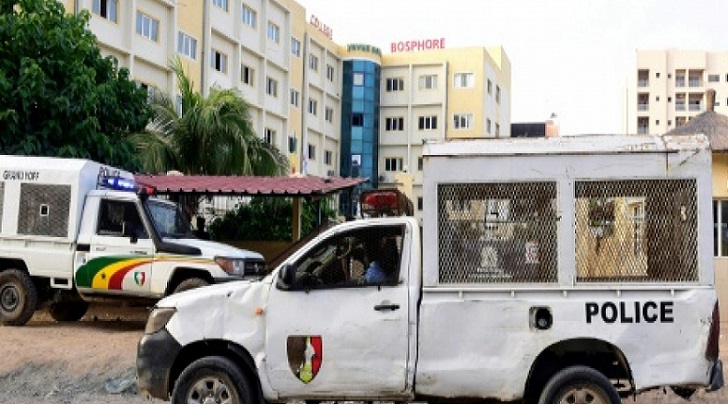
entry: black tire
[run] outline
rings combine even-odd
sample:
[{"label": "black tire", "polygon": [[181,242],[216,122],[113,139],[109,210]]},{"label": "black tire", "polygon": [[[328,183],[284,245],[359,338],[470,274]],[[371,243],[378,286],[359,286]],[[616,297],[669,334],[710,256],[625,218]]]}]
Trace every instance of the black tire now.
[{"label": "black tire", "polygon": [[177,285],[172,293],[177,293],[209,285],[209,282],[201,278],[192,277],[194,278],[189,278],[184,280]]},{"label": "black tire", "polygon": [[52,303],[48,308],[49,313],[53,319],[59,322],[72,322],[80,320],[84,316],[88,309],[88,303],[83,301],[68,301],[64,302]]},{"label": "black tire", "polygon": [[36,288],[30,276],[24,271],[14,269],[11,269],[0,272],[0,322],[4,325],[17,326],[21,326],[27,323],[32,317],[38,305],[38,296]]},{"label": "black tire", "polygon": [[609,380],[603,374],[592,368],[584,366],[573,366],[561,370],[552,377],[545,386],[538,402],[540,404],[559,404],[563,403],[586,404],[622,404],[621,399],[617,391]]},{"label": "black tire", "polygon": [[214,398],[216,403],[237,404],[253,404],[251,384],[241,370],[234,362],[227,358],[219,356],[211,356],[196,360],[186,367],[175,383],[171,399],[172,404],[179,404],[193,402],[203,402],[205,398]]}]

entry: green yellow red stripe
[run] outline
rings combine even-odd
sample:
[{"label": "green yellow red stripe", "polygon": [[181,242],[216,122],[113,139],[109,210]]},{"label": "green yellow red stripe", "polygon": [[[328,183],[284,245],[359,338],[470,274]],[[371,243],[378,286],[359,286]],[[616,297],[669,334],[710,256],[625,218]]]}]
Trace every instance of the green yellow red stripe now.
[{"label": "green yellow red stripe", "polygon": [[215,264],[212,259],[170,255],[158,255],[154,256],[105,256],[93,258],[77,269],[76,274],[76,285],[81,288],[105,289],[120,290],[125,276],[132,270],[141,266],[155,262],[170,262],[189,263],[201,265],[206,265]]}]

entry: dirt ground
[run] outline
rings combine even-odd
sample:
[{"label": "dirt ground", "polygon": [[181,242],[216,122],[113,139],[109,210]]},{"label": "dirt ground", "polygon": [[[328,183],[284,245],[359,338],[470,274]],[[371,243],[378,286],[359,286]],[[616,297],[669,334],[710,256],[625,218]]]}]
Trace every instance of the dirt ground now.
[{"label": "dirt ground", "polygon": [[[81,322],[62,324],[56,323],[45,313],[39,311],[25,327],[0,327],[0,339],[2,346],[0,353],[0,403],[55,404],[64,403],[135,404],[164,403],[159,400],[149,400],[137,394],[134,384],[136,345],[143,332],[147,311],[143,309],[110,309],[106,307],[92,307]],[[636,404],[679,404],[688,402],[669,391],[658,390],[639,395],[636,400],[629,399],[625,403]],[[713,393],[698,392],[689,402],[696,403],[728,403],[728,387]],[[720,348],[723,362],[728,365],[728,323],[723,323],[721,330]]]}]

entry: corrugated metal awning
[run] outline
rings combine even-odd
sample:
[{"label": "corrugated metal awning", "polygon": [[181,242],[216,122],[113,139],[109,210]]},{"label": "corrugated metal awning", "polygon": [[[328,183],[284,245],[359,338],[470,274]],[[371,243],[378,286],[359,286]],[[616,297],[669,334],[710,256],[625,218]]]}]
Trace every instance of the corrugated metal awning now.
[{"label": "corrugated metal awning", "polygon": [[348,188],[352,188],[369,180],[365,178],[322,177],[311,176],[295,177],[225,176],[149,175],[135,175],[135,181],[141,185],[154,188],[158,194],[197,194],[283,196],[321,196],[335,193]]}]

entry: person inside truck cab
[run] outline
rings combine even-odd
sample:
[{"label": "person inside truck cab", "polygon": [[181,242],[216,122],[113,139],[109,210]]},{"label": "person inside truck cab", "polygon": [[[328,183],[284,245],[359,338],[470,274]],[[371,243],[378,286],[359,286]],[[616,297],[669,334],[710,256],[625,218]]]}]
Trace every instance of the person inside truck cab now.
[{"label": "person inside truck cab", "polygon": [[366,253],[369,260],[369,264],[363,276],[364,282],[375,284],[392,282],[396,275],[399,258],[399,253],[394,239],[390,237],[379,237],[381,238],[366,241]]}]

